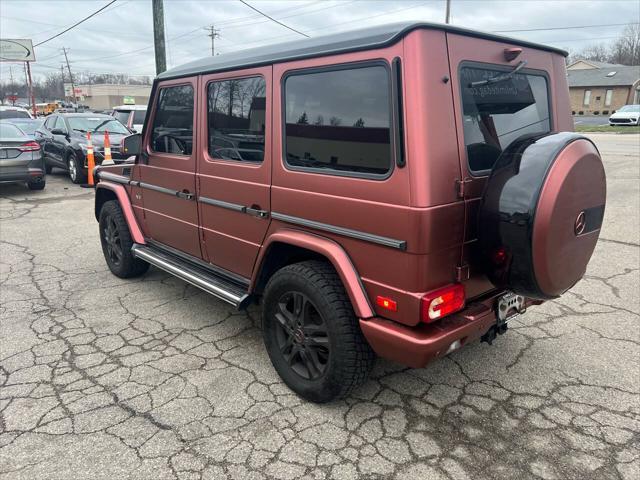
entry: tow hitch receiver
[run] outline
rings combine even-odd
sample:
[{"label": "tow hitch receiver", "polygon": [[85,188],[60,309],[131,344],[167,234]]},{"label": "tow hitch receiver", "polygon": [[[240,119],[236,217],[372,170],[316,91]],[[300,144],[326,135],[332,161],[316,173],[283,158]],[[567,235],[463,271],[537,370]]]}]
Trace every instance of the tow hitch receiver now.
[{"label": "tow hitch receiver", "polygon": [[508,292],[499,297],[496,303],[496,324],[489,329],[481,338],[481,341],[487,342],[490,346],[497,336],[506,333],[508,326],[508,321],[520,315],[526,311],[525,298],[512,292]]}]

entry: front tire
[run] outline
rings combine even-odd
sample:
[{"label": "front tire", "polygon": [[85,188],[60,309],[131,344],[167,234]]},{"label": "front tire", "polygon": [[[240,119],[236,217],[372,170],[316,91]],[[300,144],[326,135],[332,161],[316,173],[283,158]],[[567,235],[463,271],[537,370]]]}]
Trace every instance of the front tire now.
[{"label": "front tire", "polygon": [[275,369],[289,388],[302,397],[311,401],[321,403],[345,397],[356,387],[365,381],[373,365],[375,355],[362,334],[350,302],[339,277],[331,265],[322,261],[307,261],[284,267],[273,275],[265,289],[263,309],[263,332],[266,348]]},{"label": "front tire", "polygon": [[149,264],[133,256],[131,250],[133,243],[130,232],[122,211],[118,202],[114,200],[105,203],[100,212],[99,219],[100,237],[104,256],[107,264],[111,272],[115,275],[121,278],[129,278],[141,275],[148,270]]},{"label": "front tire", "polygon": [[84,166],[74,153],[68,153],[66,163],[70,178],[74,184],[81,184],[86,183],[87,179],[87,175],[84,170]]}]

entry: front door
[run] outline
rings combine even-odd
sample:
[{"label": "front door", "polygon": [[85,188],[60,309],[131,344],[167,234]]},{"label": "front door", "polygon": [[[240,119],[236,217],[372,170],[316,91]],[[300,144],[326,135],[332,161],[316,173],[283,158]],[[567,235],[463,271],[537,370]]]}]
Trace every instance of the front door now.
[{"label": "front door", "polygon": [[231,272],[249,278],[269,223],[271,170],[271,66],[226,74],[216,74],[203,77],[202,90],[205,97],[199,104],[202,111],[199,118],[206,119],[199,126],[198,202],[200,211],[203,244],[210,262]]},{"label": "front door", "polygon": [[155,91],[150,127],[144,134],[144,153],[141,157],[140,166],[140,186],[148,235],[151,239],[197,257],[201,257],[200,244],[198,234],[198,215],[195,197],[195,155],[192,149],[197,139],[194,129],[196,89],[197,80],[193,79],[180,79],[162,83]]}]

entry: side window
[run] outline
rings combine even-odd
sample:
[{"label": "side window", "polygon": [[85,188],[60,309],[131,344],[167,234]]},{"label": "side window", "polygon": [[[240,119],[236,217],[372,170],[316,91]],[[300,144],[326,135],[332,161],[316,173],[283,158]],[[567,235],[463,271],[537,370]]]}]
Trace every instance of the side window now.
[{"label": "side window", "polygon": [[154,151],[179,155],[190,155],[192,151],[193,139],[194,92],[192,85],[180,85],[161,88],[159,92],[151,136],[151,146]]},{"label": "side window", "polygon": [[285,158],[287,165],[293,167],[325,171],[335,174],[345,173],[351,175],[386,175],[392,167],[391,142],[391,110],[389,78],[388,70],[383,65],[305,73],[297,73],[286,78],[284,87],[285,117]]},{"label": "side window", "polygon": [[52,130],[54,125],[57,118],[56,116],[55,116],[47,118],[44,124],[45,128],[48,130]]},{"label": "side window", "polygon": [[210,157],[228,160],[255,162],[261,162],[264,157],[266,97],[266,83],[262,76],[242,79],[212,82],[208,86],[208,148]]},{"label": "side window", "polygon": [[68,130],[63,118],[59,116],[58,116],[55,123],[54,128],[59,129],[63,131],[67,131]]},{"label": "side window", "polygon": [[125,111],[119,110],[114,113],[114,117],[121,123],[126,126],[128,125],[128,121],[130,113],[130,111]]}]

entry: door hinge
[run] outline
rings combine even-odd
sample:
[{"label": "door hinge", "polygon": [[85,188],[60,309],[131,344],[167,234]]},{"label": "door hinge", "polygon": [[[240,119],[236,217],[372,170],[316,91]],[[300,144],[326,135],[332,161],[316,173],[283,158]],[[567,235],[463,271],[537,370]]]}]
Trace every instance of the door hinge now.
[{"label": "door hinge", "polygon": [[464,198],[466,194],[466,188],[465,186],[471,183],[473,179],[467,178],[460,180],[456,180],[456,187],[458,198]]},{"label": "door hinge", "polygon": [[462,265],[456,266],[456,274],[455,272],[456,278],[456,282],[460,283],[461,282],[468,280],[470,277],[470,271],[469,266],[468,264],[464,264]]}]

